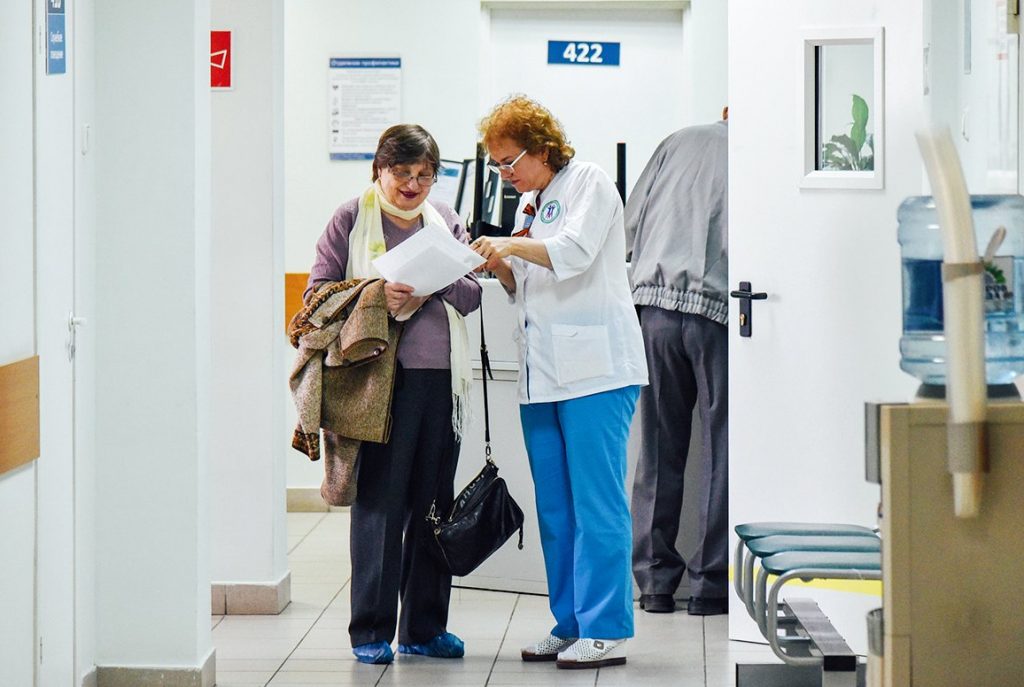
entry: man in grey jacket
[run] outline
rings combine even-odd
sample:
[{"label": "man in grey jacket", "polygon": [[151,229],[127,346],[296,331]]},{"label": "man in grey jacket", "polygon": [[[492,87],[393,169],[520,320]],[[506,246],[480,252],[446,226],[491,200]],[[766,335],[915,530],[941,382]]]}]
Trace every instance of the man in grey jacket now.
[{"label": "man in grey jacket", "polygon": [[[651,383],[640,392],[641,444],[632,497],[633,538],[633,572],[641,592],[640,607],[649,612],[674,612],[674,595],[684,573],[689,573],[691,594],[686,611],[693,616],[727,613],[728,603],[727,465],[728,461],[727,142],[727,107],[719,123],[685,128],[670,135],[658,147],[633,190],[625,209],[627,246],[631,246],[631,282],[643,333]],[[688,562],[676,549],[693,406],[698,405],[703,432],[702,471],[699,492],[699,527],[696,550]]]}]

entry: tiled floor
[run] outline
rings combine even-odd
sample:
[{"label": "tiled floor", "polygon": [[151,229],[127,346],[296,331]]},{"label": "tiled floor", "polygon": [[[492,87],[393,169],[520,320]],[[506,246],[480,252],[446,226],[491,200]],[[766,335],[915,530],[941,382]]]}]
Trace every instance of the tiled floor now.
[{"label": "tiled floor", "polygon": [[429,687],[484,685],[567,685],[722,687],[734,685],[735,662],[770,662],[774,658],[765,646],[728,641],[725,616],[699,618],[680,613],[658,615],[636,612],[636,637],[628,643],[628,664],[599,670],[565,671],[546,663],[523,663],[518,656],[520,647],[543,636],[552,624],[545,597],[508,593],[453,589],[449,628],[466,641],[466,657],[452,660],[399,656],[391,667],[358,664],[351,655],[348,637],[348,515],[344,513],[319,514],[289,513],[289,565],[292,575],[292,602],[279,616],[216,616],[212,618],[218,687],[256,687],[346,685]]}]

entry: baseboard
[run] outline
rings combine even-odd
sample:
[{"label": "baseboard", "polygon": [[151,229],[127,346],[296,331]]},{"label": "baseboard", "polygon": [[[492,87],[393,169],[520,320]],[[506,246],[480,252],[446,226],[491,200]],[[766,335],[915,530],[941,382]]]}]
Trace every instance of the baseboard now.
[{"label": "baseboard", "polygon": [[291,601],[290,570],[279,581],[265,584],[215,582],[211,584],[211,615],[275,615],[281,612]]},{"label": "baseboard", "polygon": [[328,506],[323,500],[319,488],[307,488],[289,487],[287,490],[287,504],[286,508],[287,512],[344,512],[349,510],[349,507],[342,507]]},{"label": "baseboard", "polygon": [[[216,679],[215,649],[211,649],[201,666],[194,668],[167,667],[97,666],[95,673],[94,687],[214,687]],[[87,684],[83,680],[83,687]]]}]

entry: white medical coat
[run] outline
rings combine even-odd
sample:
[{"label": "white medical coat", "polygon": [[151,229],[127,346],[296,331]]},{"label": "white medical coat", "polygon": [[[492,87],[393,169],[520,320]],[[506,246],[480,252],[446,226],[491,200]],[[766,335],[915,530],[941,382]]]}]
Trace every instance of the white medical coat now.
[{"label": "white medical coat", "polygon": [[510,260],[516,283],[517,326],[515,335],[519,346],[519,399],[521,404],[560,401],[628,386],[648,384],[643,341],[627,278],[622,203],[612,182],[601,168],[591,163],[570,161],[538,196],[536,191],[523,194],[517,214],[516,231],[523,229],[527,215],[523,212],[528,204],[536,209],[528,236],[543,241],[553,266],[552,270],[515,257]]}]

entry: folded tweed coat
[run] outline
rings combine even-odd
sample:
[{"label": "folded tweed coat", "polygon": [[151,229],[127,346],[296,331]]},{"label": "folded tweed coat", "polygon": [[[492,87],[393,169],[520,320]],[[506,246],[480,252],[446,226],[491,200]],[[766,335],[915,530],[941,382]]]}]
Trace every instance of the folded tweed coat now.
[{"label": "folded tweed coat", "polygon": [[287,332],[298,352],[289,380],[299,419],[291,445],[314,460],[320,459],[319,429],[324,428],[325,477],[321,489],[322,496],[329,505],[351,505],[356,495],[355,463],[361,441],[387,442],[391,424],[390,410],[395,373],[397,345],[402,325],[388,317],[383,279],[354,279],[322,284],[305,307],[292,318]]}]

